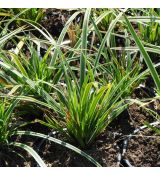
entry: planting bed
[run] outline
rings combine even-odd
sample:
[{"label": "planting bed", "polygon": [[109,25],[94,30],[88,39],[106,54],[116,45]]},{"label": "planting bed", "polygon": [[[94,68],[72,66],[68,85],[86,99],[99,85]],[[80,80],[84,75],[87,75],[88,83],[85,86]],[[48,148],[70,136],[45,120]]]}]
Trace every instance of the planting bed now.
[{"label": "planting bed", "polygon": [[[20,73],[24,73],[26,77],[22,80],[18,81],[14,84],[16,89],[13,88],[10,94],[4,95],[7,88],[2,87],[0,91],[3,94],[1,98],[12,96],[12,94],[17,95],[21,101],[13,111],[17,116],[12,122],[14,125],[25,122],[29,124],[20,127],[20,130],[31,131],[41,133],[54,138],[61,140],[61,144],[54,143],[44,138],[33,137],[28,135],[24,136],[15,135],[11,137],[11,142],[19,142],[27,145],[33,148],[48,167],[91,167],[96,165],[85,158],[82,152],[79,154],[65,147],[67,142],[82,150],[104,167],[126,167],[130,166],[139,167],[160,167],[160,134],[148,127],[141,129],[137,132],[134,131],[147,123],[159,122],[159,101],[152,100],[158,93],[154,82],[155,80],[148,72],[147,76],[149,78],[143,77],[142,85],[138,81],[130,88],[127,82],[131,81],[132,77],[127,77],[125,70],[125,63],[121,68],[122,59],[128,57],[123,55],[129,53],[122,50],[112,52],[113,47],[134,47],[137,43],[133,41],[134,36],[132,33],[132,39],[128,31],[133,32],[129,27],[125,27],[128,23],[121,24],[116,24],[119,20],[124,18],[113,17],[111,12],[104,21],[98,24],[93,35],[89,34],[88,40],[81,45],[83,54],[76,55],[68,61],[70,63],[62,63],[65,59],[59,60],[54,68],[50,65],[46,68],[49,70],[53,69],[52,75],[57,73],[60,68],[65,72],[59,78],[63,77],[57,84],[52,92],[49,90],[48,86],[44,86],[43,81],[53,85],[55,82],[49,82],[43,75],[43,71],[40,80],[38,73],[32,83],[38,81],[42,81],[42,85],[41,89],[36,89],[35,86],[30,85],[26,75],[24,70],[19,63],[18,58],[10,56],[11,61],[15,59],[15,65],[20,69]],[[128,105],[119,115],[115,116],[114,120],[110,122],[110,118],[103,122],[109,123],[102,130],[91,144],[83,145],[90,142],[89,138],[80,133],[78,137],[82,137],[82,141],[78,141],[76,136],[76,131],[65,133],[62,126],[74,129],[77,125],[77,130],[81,131],[80,125],[84,122],[76,120],[80,112],[76,113],[79,108],[84,107],[80,116],[90,117],[86,111],[85,104],[88,108],[97,100],[83,103],[86,100],[92,100],[93,97],[97,98],[99,92],[103,92],[104,88],[107,89],[98,102],[103,102],[105,95],[113,91],[113,96],[109,96],[110,101],[114,100],[114,96],[121,93],[125,87],[119,85],[126,83],[128,85],[127,90],[117,99],[122,100],[126,101],[118,106],[115,99],[115,107],[109,108],[108,117],[114,115],[113,110],[118,111],[129,98],[137,101]],[[36,30],[28,32],[21,32],[19,36],[27,35],[31,32],[36,38],[41,38],[45,29],[50,33],[55,40],[61,39],[61,33],[64,29],[67,22],[70,18],[77,10],[44,9],[44,16],[38,23],[44,27],[41,32]],[[21,147],[16,147],[14,152],[10,149],[4,149],[3,144],[0,153],[0,167],[17,166],[17,167],[28,166],[38,167],[39,165],[30,154],[26,153]],[[97,76],[92,71],[97,66],[92,65],[92,61],[90,61],[92,54],[97,53],[103,38],[105,38],[105,30],[112,28],[109,23],[117,18],[114,28],[116,34],[115,41],[111,38],[114,32],[109,39],[110,44],[106,46],[112,48],[107,50],[109,57],[114,59],[105,65],[115,64],[114,69],[110,69],[107,73],[103,73],[106,69],[100,66],[106,62],[105,52],[100,55]],[[83,24],[83,18],[87,18],[88,13],[83,11],[77,15],[73,21],[74,27],[79,23],[79,27],[72,30],[72,25],[69,32],[65,34],[63,40],[73,40],[65,47],[61,51],[57,49],[57,52],[62,58],[69,55],[67,46],[72,47],[80,37],[80,33],[87,23]],[[84,65],[75,57],[79,57],[84,60],[85,51],[83,49],[88,42],[90,46],[86,46],[86,50],[91,48],[88,58],[89,60],[86,64],[88,76],[88,81],[96,81],[91,85],[86,83],[86,90],[83,86],[75,90],[76,84],[82,77],[83,83],[85,83],[81,72],[75,72]],[[139,74],[147,69],[147,65],[144,61],[138,62],[137,60],[142,59],[138,51],[134,56],[135,60],[132,69],[134,70],[136,66],[142,66]],[[4,51],[14,50],[17,46],[15,40],[8,40],[4,45]],[[90,111],[97,110],[95,114],[96,118],[102,108],[110,106],[110,102],[102,104],[97,103]],[[29,61],[31,54],[26,43],[23,47],[23,53]],[[15,30],[21,23],[12,22],[9,26],[10,31]],[[133,25],[136,32],[141,32],[139,26],[134,23],[136,22],[131,20],[131,24]],[[46,48],[42,47],[38,52],[42,58],[46,53]],[[62,111],[55,109],[59,99],[61,104],[64,108]],[[76,118],[72,122],[76,125],[72,128],[69,122],[75,113]],[[153,48],[156,49],[159,41],[149,42],[149,38],[146,42],[150,44],[155,44]],[[46,116],[50,116],[54,118],[47,126],[46,121]],[[101,9],[93,9],[92,14],[97,15],[101,13]],[[18,94],[17,89],[20,88],[16,85],[23,87],[27,86],[26,90],[21,89],[22,94]],[[86,120],[87,125],[81,129],[90,132],[88,129],[91,124]],[[114,80],[114,85],[121,89],[119,91],[111,85],[112,77]],[[152,60],[157,64],[158,63],[156,55],[153,54]],[[78,106],[78,97],[82,97],[82,105]],[[77,105],[73,111],[66,105]],[[98,89],[99,78],[103,88]],[[129,8],[127,15],[131,18],[132,14]],[[56,54],[49,49],[52,58]],[[69,89],[65,88],[68,82],[71,83]],[[113,77],[110,76],[110,71],[115,71]],[[58,120],[64,112],[65,118]],[[143,103],[145,98],[146,102],[153,101],[146,105]],[[18,74],[8,78],[15,78],[16,76],[20,79]],[[65,79],[66,74],[73,79]],[[6,59],[4,59],[1,63],[1,68]],[[34,41],[33,47],[38,48]],[[41,93],[44,87],[46,93]],[[46,100],[47,95],[50,94],[52,95]],[[30,102],[35,105],[30,108]],[[98,126],[104,126],[102,121]],[[78,36],[74,37],[77,29]],[[82,33],[83,39],[85,38],[85,33]],[[7,70],[7,65],[4,70],[11,71],[13,69]],[[122,84],[115,82],[122,80]],[[99,121],[93,119],[92,123]],[[160,124],[157,123],[156,127],[159,128]],[[138,10],[134,13],[141,14]],[[123,81],[126,76],[128,81]],[[44,106],[44,101],[49,104]],[[75,79],[78,79],[76,83],[73,83]],[[62,84],[62,88],[59,88],[59,84]],[[67,95],[67,89],[71,93]],[[27,98],[28,97],[35,98],[35,100]],[[51,108],[51,105],[55,105],[55,108]],[[45,46],[49,48],[48,42]],[[93,131],[97,129],[98,123]],[[36,65],[32,70],[37,69]],[[144,109],[144,105],[149,110]],[[0,77],[4,78],[2,73]],[[63,94],[66,97],[63,100]],[[145,47],[153,47],[146,45]],[[139,51],[142,47],[138,47]],[[59,92],[55,95],[55,91]],[[46,75],[51,77],[51,74]],[[6,63],[9,65],[10,61]],[[121,37],[124,34],[125,32],[125,36]],[[60,97],[58,96],[61,91]],[[52,102],[51,97],[54,99]],[[57,130],[53,128],[57,127]],[[99,26],[100,30],[97,29]]]}]

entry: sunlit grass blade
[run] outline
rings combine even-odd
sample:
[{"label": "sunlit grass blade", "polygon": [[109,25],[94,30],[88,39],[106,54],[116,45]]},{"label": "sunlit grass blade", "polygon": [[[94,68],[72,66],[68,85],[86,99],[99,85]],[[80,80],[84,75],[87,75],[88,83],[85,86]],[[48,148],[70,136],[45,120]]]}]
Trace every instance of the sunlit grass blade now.
[{"label": "sunlit grass blade", "polygon": [[11,52],[9,52],[10,55],[13,60],[20,71],[21,73],[27,77],[28,77],[28,75],[25,69],[20,61],[18,56],[15,54]]},{"label": "sunlit grass blade", "polygon": [[[129,46],[131,47],[111,47],[111,50],[125,51],[133,51],[131,52],[136,51],[134,52],[138,51],[139,51],[139,47]],[[144,49],[148,52],[160,54],[160,48],[154,48],[154,46],[150,47],[144,47]]]},{"label": "sunlit grass blade", "polygon": [[16,29],[15,30],[8,33],[2,37],[0,39],[0,45],[4,44],[8,39],[12,39],[10,38],[12,37],[24,30],[24,29],[27,27],[24,26],[20,27]]},{"label": "sunlit grass blade", "polygon": [[82,87],[85,77],[86,71],[86,67],[87,51],[87,42],[88,30],[89,20],[91,9],[86,9],[85,15],[84,18],[82,32],[82,36],[81,41],[82,39],[81,49],[80,64],[80,87]]},{"label": "sunlit grass blade", "polygon": [[41,167],[48,167],[46,165],[39,155],[29,146],[25,144],[16,142],[11,142],[10,145],[12,145],[16,147],[18,147],[27,151],[35,160],[39,165]]}]

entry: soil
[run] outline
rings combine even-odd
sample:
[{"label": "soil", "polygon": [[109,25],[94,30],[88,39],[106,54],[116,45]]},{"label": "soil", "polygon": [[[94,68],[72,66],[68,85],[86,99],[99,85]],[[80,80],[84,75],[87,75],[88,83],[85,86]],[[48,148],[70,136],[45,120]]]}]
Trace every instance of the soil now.
[{"label": "soil", "polygon": [[[24,143],[32,147],[42,158],[48,167],[93,167],[96,166],[87,160],[87,159],[63,146],[57,144],[52,142],[37,138],[33,138],[24,136],[20,138],[15,138],[19,142]],[[83,151],[94,158],[100,164],[105,167],[116,167],[117,165],[117,154],[119,151],[119,147],[118,149],[115,136],[112,132],[108,131],[106,131],[101,135],[99,136],[92,146],[87,149]],[[18,152],[22,154],[25,158],[27,160],[23,160],[23,159],[16,156],[16,155],[12,154],[12,160],[16,160],[15,162],[13,161],[8,160],[8,164],[4,165],[7,166],[30,166],[34,167],[37,166],[37,165],[33,158],[24,151],[18,149]],[[28,130],[32,130],[32,131],[36,130],[38,133],[37,129],[43,131],[44,134],[47,134],[49,132],[44,127],[38,124],[34,124],[36,125],[29,126]],[[58,134],[57,134],[52,137],[54,137],[64,141],[68,142],[62,135]]]},{"label": "soil", "polygon": [[47,9],[46,12],[46,14],[44,18],[41,23],[41,25],[53,36],[57,36],[57,38],[60,34],[67,20],[71,14],[71,12],[66,10],[54,9]]},{"label": "soil", "polygon": [[[45,143],[45,144],[41,150],[46,150],[43,152],[41,152],[41,154],[45,161],[48,166],[52,166],[67,167],[89,167],[94,166],[93,164],[81,156],[76,153],[72,152],[74,151],[69,151],[61,146],[54,144],[48,145],[50,144]],[[110,132],[106,132],[101,135],[91,147],[83,151],[85,152],[91,156],[103,166],[117,166],[117,155],[118,149],[115,140],[112,133]]]},{"label": "soil", "polygon": [[156,136],[152,133],[149,131],[145,131],[143,132],[139,132],[137,136],[133,136],[131,140],[129,142],[127,151],[125,155],[125,158],[129,160],[132,166],[141,167],[159,167],[160,165],[160,136]]}]

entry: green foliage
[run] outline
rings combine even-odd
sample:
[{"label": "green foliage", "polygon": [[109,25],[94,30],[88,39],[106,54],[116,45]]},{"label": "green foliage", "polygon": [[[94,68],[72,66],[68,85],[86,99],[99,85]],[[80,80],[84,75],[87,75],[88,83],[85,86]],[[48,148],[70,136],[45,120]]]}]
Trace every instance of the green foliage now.
[{"label": "green foliage", "polygon": [[61,141],[57,139],[55,139],[46,135],[35,132],[31,132],[27,131],[23,132],[24,131],[18,131],[18,128],[23,126],[26,124],[21,124],[21,126],[17,126],[19,125],[13,123],[13,111],[18,102],[18,100],[15,100],[7,104],[7,101],[1,101],[0,106],[0,145],[1,149],[5,148],[12,149],[12,150],[16,147],[18,147],[27,151],[35,160],[39,166],[44,167],[46,167],[45,163],[43,161],[39,155],[29,146],[23,143],[20,143],[16,141],[11,140],[11,137],[15,135],[25,135],[39,137],[46,139],[64,146],[72,150],[85,157],[90,161],[97,166],[102,166],[91,157],[90,156],[79,149],[69,144]]},{"label": "green foliage", "polygon": [[135,41],[137,46],[138,46],[141,53],[142,54],[145,61],[147,65],[150,70],[152,76],[157,87],[158,92],[160,92],[160,81],[159,76],[152,62],[150,57],[145,49],[143,44],[142,42],[137,35],[131,24],[126,16],[124,15],[125,20],[127,24],[127,26]]},{"label": "green foliage", "polygon": [[160,26],[159,22],[156,22],[157,18],[159,21],[159,17],[160,13],[159,9],[149,9],[145,11],[144,10],[142,16],[148,16],[151,18],[147,20],[151,20],[146,23],[144,20],[142,23],[138,23],[138,25],[139,35],[142,40],[151,44],[158,45],[160,44],[159,40],[160,34]]},{"label": "green foliage", "polygon": [[2,144],[6,144],[8,142],[8,138],[9,138],[11,134],[14,130],[12,130],[11,125],[12,114],[15,104],[9,105],[8,109],[7,106],[7,102],[5,100],[1,100],[0,105],[0,143]]},{"label": "green foliage", "polygon": [[[36,22],[40,22],[43,18],[45,13],[45,9],[32,8],[28,9],[20,8],[13,8],[9,9],[0,9],[0,16],[13,18],[15,16],[19,14],[20,14],[19,17],[19,18],[26,19]],[[21,22],[17,20],[17,24],[20,25],[21,23]]]},{"label": "green foliage", "polygon": [[9,150],[10,146],[13,150],[14,149],[12,145],[14,145],[16,148],[17,146],[20,147],[22,149],[24,149],[30,153],[40,166],[46,166],[42,160],[36,152],[30,147],[26,145],[21,143],[13,142],[11,140],[11,136],[15,134],[13,133],[17,130],[18,126],[17,124],[13,124],[13,111],[18,102],[19,101],[15,100],[9,103],[5,100],[1,100],[0,105],[0,146],[2,149],[8,147]]},{"label": "green foliage", "polygon": [[[160,91],[160,83],[159,76],[156,70],[159,64],[153,64],[148,52],[159,54],[159,37],[159,10],[150,9],[152,10],[143,9],[139,10],[125,9],[103,9],[99,10],[95,9],[84,9],[78,10],[70,16],[59,37],[54,39],[43,27],[38,24],[44,16],[44,9],[32,9],[1,9],[0,16],[4,16],[4,21],[0,21],[6,27],[1,27],[0,42],[1,46],[0,51],[0,90],[1,94],[0,111],[0,146],[6,145],[13,147],[19,147],[29,152],[34,158],[40,166],[45,166],[44,162],[32,148],[22,143],[10,140],[11,136],[18,135],[30,137],[35,136],[57,143],[66,147],[85,157],[95,165],[100,166],[93,158],[74,146],[67,143],[40,133],[25,131],[19,131],[19,126],[13,124],[13,119],[16,123],[18,120],[13,112],[19,100],[26,102],[31,102],[35,107],[34,109],[41,108],[44,113],[43,119],[37,119],[34,121],[40,123],[63,134],[68,140],[84,149],[90,146],[96,139],[109,125],[109,124],[134,102],[142,104],[138,99],[134,100],[130,97],[135,89],[146,77],[150,72],[154,80],[159,93]],[[78,26],[78,36],[72,39],[71,32],[74,21],[80,14],[83,19],[83,24]],[[11,50],[5,50],[4,47],[8,41],[13,41],[15,48]],[[22,26],[10,32],[9,26],[14,21],[17,26]],[[143,72],[142,61],[142,57],[149,68]],[[31,28],[35,30],[40,34],[40,38],[35,37],[32,33]],[[69,34],[70,44],[64,44]],[[123,40],[119,47],[118,39]],[[5,100],[1,97],[6,97],[10,100]],[[40,52],[43,48],[44,54]],[[73,35],[77,33],[72,31]],[[134,45],[133,41],[137,44]]]},{"label": "green foliage", "polygon": [[60,109],[64,116],[62,117],[59,116],[57,121],[56,118],[46,117],[48,124],[47,125],[52,127],[62,132],[62,127],[67,128],[66,133],[72,140],[79,144],[82,148],[90,145],[95,139],[99,135],[100,135],[113,119],[117,117],[127,106],[124,102],[124,100],[120,100],[119,95],[115,95],[117,87],[113,84],[108,84],[105,86],[99,87],[98,83],[96,82],[84,83],[80,91],[78,89],[74,83],[70,81],[70,83],[65,90],[58,91],[58,100],[60,104]]}]

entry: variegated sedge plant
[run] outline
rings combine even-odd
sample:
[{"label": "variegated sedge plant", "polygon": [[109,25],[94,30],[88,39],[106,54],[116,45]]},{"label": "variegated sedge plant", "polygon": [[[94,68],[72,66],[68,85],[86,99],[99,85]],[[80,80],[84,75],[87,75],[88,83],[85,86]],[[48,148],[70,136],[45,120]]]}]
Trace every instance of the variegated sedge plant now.
[{"label": "variegated sedge plant", "polygon": [[[11,70],[11,73],[21,78],[44,99],[42,101],[29,97],[17,97],[26,101],[31,101],[44,106],[52,110],[57,113],[57,117],[51,116],[46,116],[46,121],[38,120],[40,123],[57,130],[67,136],[71,140],[79,144],[83,148],[91,145],[98,135],[100,135],[113,119],[119,116],[119,114],[127,108],[128,104],[122,96],[133,83],[139,80],[145,73],[143,73],[128,80],[128,78],[132,72],[128,72],[118,83],[116,80],[109,82],[105,85],[95,81],[95,74],[98,61],[103,50],[105,45],[106,40],[109,40],[109,36],[114,26],[123,14],[123,12],[120,12],[116,19],[112,23],[104,38],[103,42],[98,51],[98,54],[95,61],[93,72],[88,60],[87,59],[88,55],[87,51],[87,42],[88,26],[90,13],[90,9],[87,9],[85,14],[82,34],[82,38],[83,44],[81,45],[82,49],[80,57],[80,82],[76,77],[73,71],[69,65],[67,60],[63,54],[59,50],[57,46],[56,55],[60,54],[61,60],[61,67],[63,71],[64,75],[64,81],[67,87],[64,87],[58,84],[56,85],[43,81],[43,83],[53,87],[54,91],[55,90],[52,96],[48,93],[38,84],[22,74],[22,73],[16,70],[11,66],[1,62],[0,65],[6,69]],[[85,75],[87,70],[87,76]],[[67,130],[63,130],[64,127]]]}]

